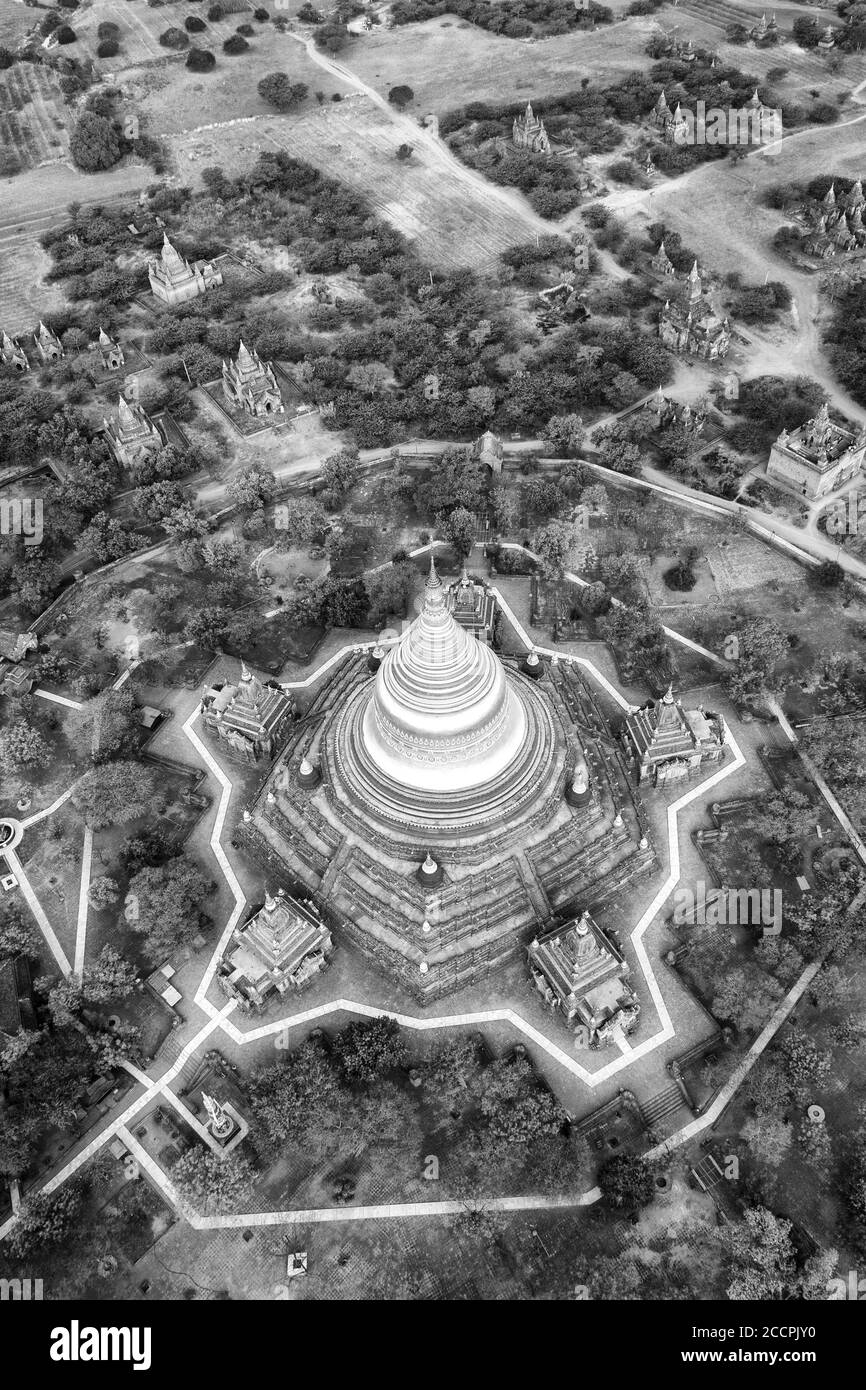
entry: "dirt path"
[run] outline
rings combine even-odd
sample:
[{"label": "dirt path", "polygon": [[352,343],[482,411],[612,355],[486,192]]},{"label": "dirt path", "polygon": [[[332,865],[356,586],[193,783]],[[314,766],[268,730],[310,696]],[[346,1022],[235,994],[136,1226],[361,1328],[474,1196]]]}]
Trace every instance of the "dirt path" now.
[{"label": "dirt path", "polygon": [[358,75],[317,48],[313,39],[289,32],[290,37],[304,47],[310,60],[330,74],[350,84],[355,91],[364,95],[387,116],[404,141],[417,148],[422,146],[434,164],[456,182],[463,184],[491,205],[491,212],[495,213],[497,205],[506,208],[532,225],[540,235],[561,234],[561,227],[543,218],[534,211],[526,199],[516,190],[494,184],[459,161],[440,137],[418,123],[416,119],[399,111]]}]

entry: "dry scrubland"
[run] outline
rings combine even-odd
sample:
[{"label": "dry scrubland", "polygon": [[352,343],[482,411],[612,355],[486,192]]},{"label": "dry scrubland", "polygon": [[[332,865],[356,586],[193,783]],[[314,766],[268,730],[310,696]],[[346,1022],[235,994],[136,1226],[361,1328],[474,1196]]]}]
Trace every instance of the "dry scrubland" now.
[{"label": "dry scrubland", "polygon": [[[162,66],[137,66],[122,72],[123,87],[148,123],[148,129],[158,136],[172,136],[205,125],[258,116],[275,116],[289,134],[299,118],[298,112],[278,118],[273,108],[258,95],[257,84],[268,72],[285,71],[293,81],[306,83],[311,94],[301,112],[315,105],[314,93],[321,90],[329,101],[334,93],[347,94],[352,86],[315,65],[297,42],[265,25],[250,42],[250,51],[236,57],[223,55],[220,44],[238,25],[210,27],[227,29],[218,42],[204,35],[194,35],[200,46],[214,49],[218,64],[212,72],[199,75],[187,69],[183,61]],[[244,23],[242,14],[231,18]],[[147,13],[164,14],[164,9]]]},{"label": "dry scrubland", "polygon": [[447,266],[482,265],[508,246],[527,240],[535,234],[537,219],[487,199],[483,188],[455,182],[451,172],[419,145],[410,162],[397,161],[396,150],[402,138],[385,114],[364,96],[354,95],[339,103],[307,104],[299,115],[286,118],[273,117],[221,130],[176,136],[171,142],[181,171],[217,163],[233,174],[249,167],[260,150],[281,148],[313,164],[366,195],[374,210],[415,241],[422,256],[434,263]]},{"label": "dry scrubland", "polygon": [[637,70],[648,70],[652,63],[643,51],[655,25],[652,19],[641,18],[587,32],[580,31],[535,41],[514,40],[490,34],[451,16],[362,36],[338,54],[338,60],[383,94],[396,84],[408,83],[416,94],[410,111],[423,115],[430,111],[438,115],[474,100],[511,101],[525,94],[534,98],[577,88],[585,75],[599,85],[618,80]]}]

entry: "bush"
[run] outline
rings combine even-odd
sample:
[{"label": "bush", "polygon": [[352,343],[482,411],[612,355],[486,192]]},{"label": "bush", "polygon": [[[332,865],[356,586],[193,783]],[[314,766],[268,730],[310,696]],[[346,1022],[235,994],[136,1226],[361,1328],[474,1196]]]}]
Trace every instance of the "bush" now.
[{"label": "bush", "polygon": [[260,96],[281,111],[288,111],[299,105],[307,95],[308,89],[306,84],[302,82],[294,83],[285,72],[276,72],[267,75],[259,81],[257,89]]},{"label": "bush", "polygon": [[212,52],[192,47],[188,53],[185,66],[194,71],[203,72],[212,70],[216,65],[216,59]]},{"label": "bush", "polygon": [[159,36],[159,42],[161,46],[175,50],[181,50],[186,48],[189,43],[188,37],[184,30],[177,27],[170,27]]},{"label": "bush", "polygon": [[225,13],[222,7],[217,4],[213,4],[207,12],[207,19],[212,22],[216,22],[222,19]]},{"label": "bush", "polygon": [[414,99],[414,92],[412,88],[406,85],[399,85],[391,88],[388,94],[388,101],[396,106],[401,110]]},{"label": "bush", "polygon": [[70,140],[70,151],[77,166],[87,172],[108,169],[118,162],[121,152],[120,143],[113,123],[105,117],[85,109],[81,114],[73,130]]},{"label": "bush", "polygon": [[60,25],[55,31],[56,36],[59,44],[68,44],[76,41],[77,36],[74,30],[69,25]]},{"label": "bush", "polygon": [[104,39],[97,45],[97,56],[101,58],[110,58],[115,56],[119,53],[120,45],[116,39]]},{"label": "bush", "polygon": [[115,39],[119,37],[120,30],[118,25],[112,22],[105,21],[99,24],[97,30],[97,37],[101,40],[106,40]]},{"label": "bush", "polygon": [[243,23],[236,28],[236,33],[246,37],[254,36],[255,32],[253,26],[248,23]]},{"label": "bush", "polygon": [[227,39],[223,44],[223,52],[230,56],[236,56],[248,50],[250,46],[242,36],[236,34]]},{"label": "bush", "polygon": [[202,32],[207,28],[206,23],[200,18],[196,16],[190,16],[184,22],[184,28],[189,32]]},{"label": "bush", "polygon": [[254,17],[257,22],[262,23],[268,22],[270,19],[269,11],[261,7],[254,10]]}]

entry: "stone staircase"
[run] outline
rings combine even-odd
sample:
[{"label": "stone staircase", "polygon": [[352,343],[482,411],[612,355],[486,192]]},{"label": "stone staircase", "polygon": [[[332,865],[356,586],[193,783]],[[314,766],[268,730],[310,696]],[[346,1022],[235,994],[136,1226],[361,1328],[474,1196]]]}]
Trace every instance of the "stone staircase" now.
[{"label": "stone staircase", "polygon": [[686,1103],[680,1087],[674,1083],[660,1092],[648,1102],[641,1104],[641,1110],[646,1129],[654,1129],[663,1120],[672,1114]]}]

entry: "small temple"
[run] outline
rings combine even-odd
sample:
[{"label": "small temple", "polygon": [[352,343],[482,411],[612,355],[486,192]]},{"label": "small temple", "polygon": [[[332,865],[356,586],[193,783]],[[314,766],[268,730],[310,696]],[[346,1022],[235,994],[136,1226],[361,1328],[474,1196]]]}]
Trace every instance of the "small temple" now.
[{"label": "small temple", "polygon": [[106,441],[115,458],[122,467],[134,469],[152,453],[164,447],[164,439],[157,426],[138,403],[128,403],[121,394],[118,401],[118,410],[115,416],[102,419]]},{"label": "small temple", "polygon": [[457,623],[480,640],[489,641],[492,636],[496,612],[495,599],[488,585],[470,577],[464,565],[461,579],[448,586],[446,597],[446,607]]},{"label": "small temple", "polygon": [[64,355],[64,351],[60,341],[56,334],[40,321],[37,331],[34,335],[34,343],[41,359],[44,364],[61,359]]},{"label": "small temple", "polygon": [[702,281],[696,260],[688,278],[688,297],[685,306],[667,299],[659,321],[659,336],[665,347],[677,353],[691,354],[707,360],[717,360],[727,356],[731,341],[730,323],[727,318],[719,319],[703,292]]},{"label": "small temple", "polygon": [[300,901],[280,889],[274,896],[267,892],[263,907],[232,934],[218,970],[218,984],[228,996],[237,1000],[243,1011],[259,1012],[265,1009],[274,997],[301,991],[326,969],[333,951],[332,935],[314,904],[308,899]]},{"label": "small temple", "polygon": [[791,486],[806,497],[817,498],[834,491],[861,471],[866,455],[866,427],[856,435],[832,422],[826,401],[816,416],[791,433],[784,429],[772,446],[767,466],[767,476]]},{"label": "small temple", "polygon": [[531,103],[527,103],[524,115],[515,117],[513,122],[512,137],[513,143],[516,147],[528,150],[533,153],[550,153],[550,141],[545,129],[543,120],[534,114]]},{"label": "small temple", "polygon": [[29,361],[17,337],[10,337],[4,330],[0,344],[0,354],[3,364],[11,367],[20,372],[28,371],[30,367]]},{"label": "small temple", "polygon": [[649,782],[655,787],[690,776],[706,762],[720,761],[725,755],[726,731],[722,715],[705,713],[702,707],[685,711],[669,686],[663,698],[631,713],[626,719],[622,732],[622,741],[639,783]]},{"label": "small temple", "polygon": [[215,735],[230,755],[247,762],[256,763],[273,758],[294,715],[294,704],[290,695],[281,689],[263,683],[242,663],[240,680],[236,683],[216,683],[204,689],[201,704],[201,714],[205,728]]},{"label": "small temple", "polygon": [[504,449],[501,438],[492,431],[487,429],[472,445],[472,455],[490,469],[492,474],[497,475],[501,474],[504,456]]},{"label": "small temple", "polygon": [[566,1023],[576,1034],[576,1043],[595,1049],[613,1040],[618,1032],[629,1034],[636,1028],[641,1004],[629,983],[630,969],[620,950],[591,917],[587,910],[581,916],[533,940],[526,951],[533,982],[550,1008],[561,1013]]},{"label": "small temple", "polygon": [[207,290],[222,284],[222,274],[213,263],[200,261],[190,262],[183,258],[164,232],[164,240],[159,259],[153,257],[148,263],[148,274],[151,290],[156,297],[170,306],[187,301],[204,294]]},{"label": "small temple", "polygon": [[97,346],[101,356],[103,368],[112,371],[118,370],[125,364],[125,356],[119,343],[111,337],[100,327]]},{"label": "small temple", "polygon": [[256,351],[248,349],[241,340],[236,360],[222,360],[222,380],[224,397],[229,407],[237,407],[258,418],[284,413],[285,409],[271,362],[263,363]]}]

